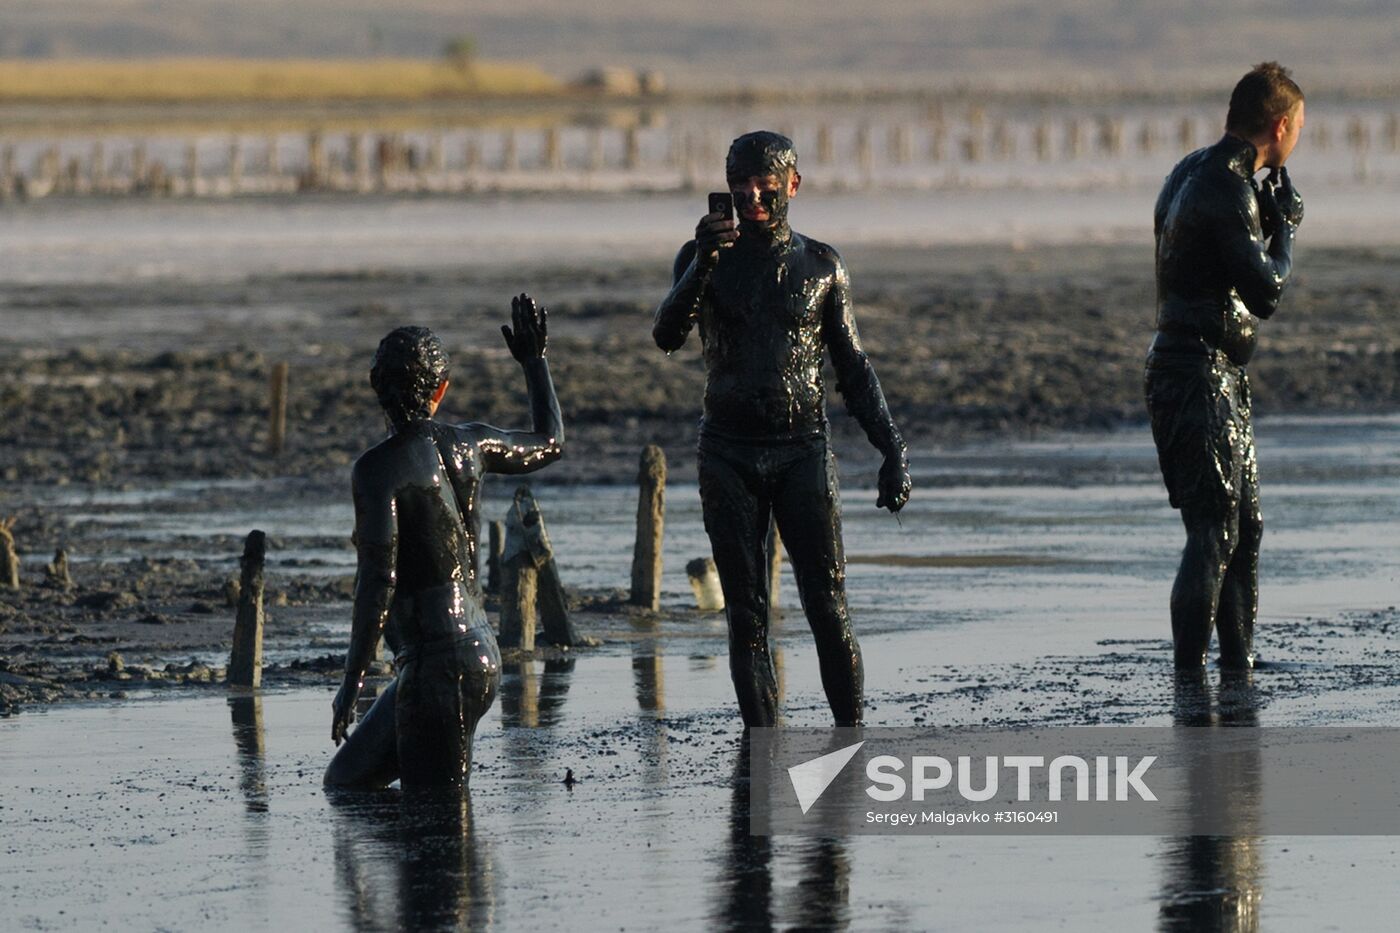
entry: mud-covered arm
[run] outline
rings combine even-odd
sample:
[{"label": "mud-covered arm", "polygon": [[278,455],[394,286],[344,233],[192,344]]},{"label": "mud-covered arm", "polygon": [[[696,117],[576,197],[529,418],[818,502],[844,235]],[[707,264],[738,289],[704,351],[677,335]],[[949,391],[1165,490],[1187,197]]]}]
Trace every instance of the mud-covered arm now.
[{"label": "mud-covered arm", "polygon": [[559,459],[563,452],[564,430],[560,408],[546,359],[540,358],[522,363],[532,418],[532,430],[507,430],[480,424],[465,425],[463,429],[472,436],[479,450],[483,471],[502,474],[519,474],[531,472]]},{"label": "mud-covered arm", "polygon": [[848,272],[841,258],[833,253],[835,272],[823,309],[823,336],[837,376],[837,386],[851,415],[858,421],[872,445],[884,455],[885,463],[880,475],[880,493],[877,505],[898,511],[908,499],[911,483],[908,473],[905,443],[890,413],[876,374],[861,346],[854,317]]},{"label": "mud-covered arm", "polygon": [[[1266,241],[1262,232],[1260,212],[1262,205],[1251,187],[1242,184],[1223,205],[1217,224],[1219,249],[1228,279],[1249,311],[1258,318],[1267,319],[1274,314],[1292,270],[1292,250],[1297,224],[1278,213],[1271,219],[1272,236]],[[1266,208],[1277,211],[1271,200]]]},{"label": "mud-covered arm", "polygon": [[658,347],[669,353],[683,346],[689,333],[699,317],[713,266],[705,263],[698,257],[696,244],[693,240],[686,243],[678,253],[673,268],[673,286],[657,308],[654,317],[653,336]]},{"label": "mud-covered arm", "polygon": [[873,446],[887,456],[895,453],[903,454],[905,445],[890,413],[876,374],[860,344],[851,301],[849,277],[843,261],[836,257],[836,271],[823,309],[823,335],[837,378],[837,386],[849,411],[862,427]]},{"label": "mud-covered arm", "polygon": [[397,520],[396,507],[391,493],[370,482],[358,462],[351,476],[355,513],[354,543],[358,549],[351,636],[342,685],[333,703],[332,739],[338,744],[345,737],[367,668],[373,659],[390,610],[396,583]]},{"label": "mud-covered arm", "polygon": [[514,327],[503,326],[502,330],[508,347],[523,369],[533,425],[529,431],[505,430],[485,425],[463,426],[477,445],[484,471],[505,474],[529,473],[555,461],[563,454],[564,430],[561,411],[545,355],[547,343],[547,310],[523,294],[513,300],[512,318]]}]

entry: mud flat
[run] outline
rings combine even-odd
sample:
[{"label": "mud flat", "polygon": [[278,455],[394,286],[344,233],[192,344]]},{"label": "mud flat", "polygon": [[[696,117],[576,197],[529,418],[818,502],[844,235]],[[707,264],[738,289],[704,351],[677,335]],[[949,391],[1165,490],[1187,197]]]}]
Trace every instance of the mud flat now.
[{"label": "mud flat", "polygon": [[[426,323],[443,333],[454,358],[454,387],[444,406],[447,417],[510,425],[520,420],[520,378],[497,333],[507,296],[527,287],[552,309],[550,358],[570,432],[570,449],[551,477],[594,482],[625,481],[642,444],[660,442],[674,461],[689,459],[704,378],[696,345],[666,358],[650,341],[650,312],[668,284],[669,260],[543,264],[532,253],[519,271],[496,264],[443,268],[248,274],[224,282],[174,275],[79,284],[0,284],[0,303],[15,364],[0,383],[0,476],[10,499],[23,484],[87,483],[119,486],[153,480],[294,477],[342,487],[347,466],[383,429],[364,375],[378,337],[402,322]],[[1100,430],[1142,422],[1141,361],[1152,330],[1151,256],[1147,244],[907,249],[857,245],[846,251],[858,295],[861,332],[903,431],[916,442],[1023,436],[1058,430]],[[1252,373],[1258,414],[1388,412],[1400,405],[1400,248],[1311,247],[1300,258],[1301,273],[1277,318],[1269,322]],[[291,364],[286,455],[267,456],[268,376],[274,362]],[[834,397],[833,426],[858,458],[865,447]]]}]

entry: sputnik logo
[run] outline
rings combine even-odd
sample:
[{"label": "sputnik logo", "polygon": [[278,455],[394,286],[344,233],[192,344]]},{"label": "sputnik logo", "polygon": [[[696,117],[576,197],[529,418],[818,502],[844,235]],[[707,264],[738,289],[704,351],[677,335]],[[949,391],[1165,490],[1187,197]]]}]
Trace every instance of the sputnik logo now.
[{"label": "sputnik logo", "polygon": [[789,775],[802,812],[805,815],[842,771],[863,745],[863,741],[788,768]]}]

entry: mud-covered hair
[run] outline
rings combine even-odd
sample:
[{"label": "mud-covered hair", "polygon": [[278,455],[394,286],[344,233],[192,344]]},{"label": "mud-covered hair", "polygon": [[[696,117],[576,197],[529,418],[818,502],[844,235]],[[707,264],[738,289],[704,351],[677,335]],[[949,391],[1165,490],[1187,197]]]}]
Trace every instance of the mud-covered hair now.
[{"label": "mud-covered hair", "polygon": [[755,175],[782,175],[787,171],[796,169],[797,155],[792,140],[781,134],[769,131],[759,131],[742,135],[733,141],[726,157],[726,178],[745,178]]},{"label": "mud-covered hair", "polygon": [[370,383],[390,423],[397,428],[413,420],[430,418],[429,404],[434,391],[449,376],[449,359],[439,339],[428,327],[404,326],[391,332],[380,342],[370,369]]},{"label": "mud-covered hair", "polygon": [[1226,130],[1248,137],[1264,132],[1276,120],[1292,112],[1295,106],[1305,97],[1287,69],[1272,60],[1257,65],[1238,82],[1232,93],[1226,120]]}]

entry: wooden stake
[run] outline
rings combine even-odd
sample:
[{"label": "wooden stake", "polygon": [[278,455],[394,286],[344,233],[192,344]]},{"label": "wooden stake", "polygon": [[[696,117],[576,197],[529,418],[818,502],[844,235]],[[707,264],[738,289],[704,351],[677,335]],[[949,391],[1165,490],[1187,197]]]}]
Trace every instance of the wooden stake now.
[{"label": "wooden stake", "polygon": [[652,611],[659,610],[660,591],[663,565],[662,547],[664,530],[665,492],[667,469],[664,451],[658,445],[648,445],[641,454],[638,478],[639,490],[635,543],[631,574],[630,604],[646,607]]},{"label": "wooden stake", "polygon": [[486,592],[495,594],[500,592],[502,576],[502,555],[504,547],[504,523],[498,520],[489,522],[488,533],[488,544]]},{"label": "wooden stake", "polygon": [[0,587],[16,590],[20,589],[20,576],[19,572],[20,562],[12,529],[17,517],[12,517],[0,519]]},{"label": "wooden stake", "polygon": [[288,382],[288,363],[280,362],[273,366],[270,379],[270,435],[269,448],[274,457],[282,455],[284,447],[286,427],[286,406]]},{"label": "wooden stake", "polygon": [[267,542],[264,532],[254,529],[247,537],[241,563],[240,594],[227,677],[228,682],[234,685],[256,687],[260,685],[261,675],[264,616],[263,608],[264,572]]}]

